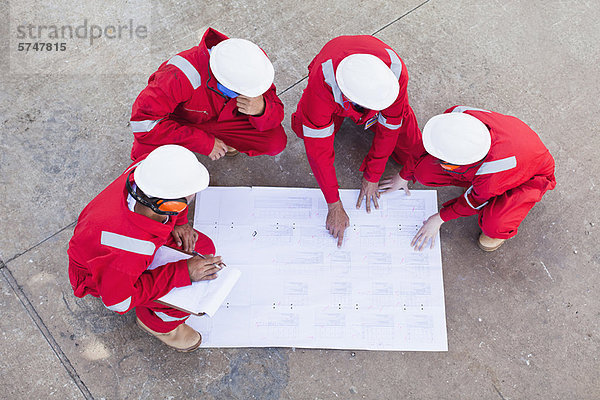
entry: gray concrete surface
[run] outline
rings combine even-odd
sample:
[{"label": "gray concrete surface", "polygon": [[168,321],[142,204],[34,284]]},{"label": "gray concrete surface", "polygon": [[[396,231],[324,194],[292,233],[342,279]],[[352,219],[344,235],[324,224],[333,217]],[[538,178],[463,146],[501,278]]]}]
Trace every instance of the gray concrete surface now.
[{"label": "gray concrete surface", "polygon": [[[39,18],[39,11],[16,2],[0,3],[2,45],[0,107],[0,191],[4,208],[0,222],[0,298],[3,311],[0,321],[0,387],[3,398],[187,399],[600,399],[599,207],[597,151],[600,147],[598,120],[600,41],[598,2],[589,1],[402,0],[361,2],[319,1],[198,2],[158,0],[152,3],[149,42],[143,47],[99,41],[113,53],[74,52],[71,61],[85,64],[86,70],[44,56],[59,69],[36,73],[19,67],[14,25]],[[128,165],[132,138],[128,125],[131,104],[156,66],[176,52],[195,45],[208,25],[229,35],[251,39],[265,48],[276,67],[276,84],[286,107],[287,150],[278,157],[235,158],[213,162],[200,155],[212,174],[212,185],[264,185],[316,187],[301,143],[289,128],[289,118],[305,86],[306,66],[324,43],[339,34],[374,34],[396,49],[404,60],[410,75],[409,97],[421,126],[432,116],[455,104],[471,105],[518,116],[537,131],[556,159],[558,184],[528,216],[516,237],[494,254],[485,254],[475,247],[478,230],[474,217],[453,221],[441,228],[449,352],[437,353],[272,349],[205,349],[189,355],[172,352],[136,327],[132,313],[122,317],[107,311],[96,298],[75,299],[68,284],[66,249],[77,216],[86,203]],[[336,165],[342,188],[356,188],[360,178],[358,167],[371,139],[348,122],[336,140]],[[100,12],[96,2],[55,3],[53,12],[69,19],[94,18]],[[457,195],[458,189],[439,189],[440,203]],[[31,53],[26,65],[35,65],[36,54]],[[389,172],[398,168],[390,161]]]}]

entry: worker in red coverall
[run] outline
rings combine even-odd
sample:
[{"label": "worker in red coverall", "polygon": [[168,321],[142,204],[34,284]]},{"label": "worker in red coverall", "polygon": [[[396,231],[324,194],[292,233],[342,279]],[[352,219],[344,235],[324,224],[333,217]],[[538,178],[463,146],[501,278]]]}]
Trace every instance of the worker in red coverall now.
[{"label": "worker in red coverall", "polygon": [[230,39],[210,27],[205,33],[199,45],[174,56],[162,64],[156,72],[150,76],[147,87],[139,94],[133,106],[130,124],[134,135],[134,142],[130,158],[136,160],[159,146],[166,144],[175,144],[183,146],[194,152],[207,155],[213,160],[238,154],[238,150],[252,156],[267,154],[276,155],[286,147],[287,138],[281,123],[284,116],[284,109],[273,84],[274,69],[266,54],[252,42],[242,39]]},{"label": "worker in red coverall", "polygon": [[362,185],[356,206],[358,209],[366,197],[366,211],[371,212],[371,201],[378,208],[378,184],[390,155],[404,167],[400,172],[403,189],[409,194],[408,181],[414,181],[414,168],[419,157],[425,152],[421,140],[421,134],[414,114],[408,102],[407,91],[408,76],[405,65],[394,50],[381,41],[371,36],[340,36],[328,42],[310,64],[308,83],[292,119],[292,128],[299,137],[304,139],[307,156],[312,170],[328,204],[327,228],[341,246],[345,229],[349,226],[349,218],[340,200],[334,162],[334,138],[346,116],[356,123],[372,130],[374,134],[372,145],[360,168],[363,173]]},{"label": "worker in red coverall", "polygon": [[[419,230],[410,244],[420,251],[430,242],[431,247],[442,223],[460,217],[478,214],[481,231],[478,244],[483,251],[494,251],[508,239],[516,235],[520,224],[534,205],[539,202],[544,194],[556,186],[554,159],[535,132],[528,126],[517,118],[485,110],[462,106],[450,107],[444,114],[432,117],[424,127],[423,134],[424,147],[429,154],[421,159],[415,170],[415,177],[421,183],[428,186],[460,186],[466,189],[463,195],[445,203],[439,213],[432,215]],[[383,183],[382,189],[394,190],[396,177]]]},{"label": "worker in red coverall", "polygon": [[[221,257],[213,257],[216,248],[208,237],[192,229],[187,220],[187,205],[194,195],[208,186],[209,178],[206,168],[200,164],[193,153],[181,146],[166,145],[158,148],[130,167],[88,204],[80,215],[68,248],[70,281],[77,298],[89,295],[100,297],[104,305],[110,310],[123,314],[135,308],[139,326],[169,346],[179,351],[192,351],[201,344],[201,335],[184,323],[190,314],[153,302],[174,288],[190,285],[192,281],[216,279],[216,272],[220,269]],[[198,256],[160,266],[154,269],[147,269],[152,261],[157,250],[164,245],[179,248],[187,252],[196,251],[201,254],[208,254],[205,260]]]}]

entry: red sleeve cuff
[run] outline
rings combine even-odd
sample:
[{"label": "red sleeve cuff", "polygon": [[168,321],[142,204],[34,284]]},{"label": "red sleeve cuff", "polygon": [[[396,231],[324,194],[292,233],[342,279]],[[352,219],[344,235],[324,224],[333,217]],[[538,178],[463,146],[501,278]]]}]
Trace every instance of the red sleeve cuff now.
[{"label": "red sleeve cuff", "polygon": [[414,174],[411,172],[407,171],[407,169],[403,167],[400,171],[399,174],[401,178],[407,181],[411,181],[413,184],[415,181]]},{"label": "red sleeve cuff", "polygon": [[173,278],[173,287],[181,287],[188,286],[192,284],[187,265],[187,260],[181,260],[174,263],[175,276]]},{"label": "red sleeve cuff", "polygon": [[459,218],[461,216],[455,212],[451,206],[445,206],[439,211],[440,216],[444,222],[455,219]]},{"label": "red sleeve cuff", "polygon": [[381,178],[381,175],[370,173],[368,171],[364,171],[363,175],[364,179],[372,183],[378,183]]},{"label": "red sleeve cuff", "polygon": [[334,203],[340,200],[338,189],[334,191],[326,192],[323,191],[324,196],[327,203],[330,204]]}]

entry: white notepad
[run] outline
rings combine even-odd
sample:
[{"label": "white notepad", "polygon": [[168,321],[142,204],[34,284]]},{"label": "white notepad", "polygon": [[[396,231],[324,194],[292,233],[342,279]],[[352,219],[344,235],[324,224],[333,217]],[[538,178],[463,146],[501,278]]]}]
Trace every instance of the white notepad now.
[{"label": "white notepad", "polygon": [[[227,267],[218,272],[218,276],[215,280],[194,282],[190,286],[175,288],[165,295],[156,301],[195,315],[207,314],[212,317],[222,304],[233,288],[241,275],[241,271],[237,268]],[[156,252],[153,260],[148,269],[154,269],[168,263],[190,258],[192,256],[176,249],[166,246],[161,246]]]}]

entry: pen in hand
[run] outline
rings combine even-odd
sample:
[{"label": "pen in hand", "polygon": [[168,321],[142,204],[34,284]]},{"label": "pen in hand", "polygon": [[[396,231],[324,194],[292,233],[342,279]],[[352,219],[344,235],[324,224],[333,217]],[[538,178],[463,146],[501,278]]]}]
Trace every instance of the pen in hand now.
[{"label": "pen in hand", "polygon": [[[211,264],[213,265],[218,268],[219,268],[219,270],[227,266],[226,265],[224,262],[220,262],[217,264]],[[193,255],[201,257],[202,259],[206,259],[207,258],[203,255],[194,250],[191,251],[191,252]]]}]

